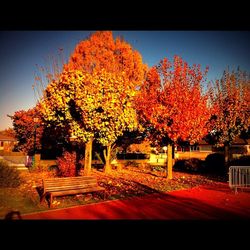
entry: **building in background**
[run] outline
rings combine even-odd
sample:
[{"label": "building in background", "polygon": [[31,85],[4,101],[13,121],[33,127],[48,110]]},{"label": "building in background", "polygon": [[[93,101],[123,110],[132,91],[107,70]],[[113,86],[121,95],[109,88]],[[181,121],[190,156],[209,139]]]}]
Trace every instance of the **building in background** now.
[{"label": "building in background", "polygon": [[9,136],[1,135],[0,133],[0,151],[9,152],[11,152],[14,148],[17,143],[17,140],[14,138]]}]

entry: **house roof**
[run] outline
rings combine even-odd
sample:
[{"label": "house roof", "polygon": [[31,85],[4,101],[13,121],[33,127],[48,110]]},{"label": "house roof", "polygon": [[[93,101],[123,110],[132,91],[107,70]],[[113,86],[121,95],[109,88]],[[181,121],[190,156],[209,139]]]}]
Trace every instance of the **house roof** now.
[{"label": "house roof", "polygon": [[2,135],[0,134],[0,141],[18,141],[13,137]]},{"label": "house roof", "polygon": [[202,139],[203,140],[198,141],[198,145],[211,145],[209,143]]},{"label": "house roof", "polygon": [[[243,139],[239,137],[236,137],[234,141],[233,140],[232,145],[250,145],[250,139]],[[198,143],[198,145],[211,145],[205,141],[205,140],[200,140]]]},{"label": "house roof", "polygon": [[250,145],[250,139],[243,139],[239,137],[238,137],[233,141],[232,145]]}]

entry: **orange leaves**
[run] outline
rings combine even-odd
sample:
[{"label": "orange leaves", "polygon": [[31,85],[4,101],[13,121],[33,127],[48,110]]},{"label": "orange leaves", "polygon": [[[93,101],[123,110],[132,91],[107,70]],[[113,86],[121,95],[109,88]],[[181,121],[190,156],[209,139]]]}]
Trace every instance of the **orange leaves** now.
[{"label": "orange leaves", "polygon": [[114,40],[111,31],[100,31],[93,34],[87,39],[79,43],[70,57],[68,65],[64,65],[64,70],[58,79],[52,82],[48,85],[44,99],[41,103],[41,109],[45,119],[57,125],[70,129],[79,140],[87,142],[90,137],[94,137],[98,142],[105,146],[114,142],[125,130],[130,131],[136,128],[138,124],[135,109],[133,103],[134,96],[136,95],[138,87],[142,84],[147,67],[142,61],[141,55],[122,39],[118,38]]},{"label": "orange leaves", "polygon": [[[19,150],[28,153],[34,153],[34,141],[35,129],[36,131],[36,150],[42,149],[41,148],[41,139],[43,132],[44,128],[41,121],[42,119],[41,115],[39,111],[39,105],[35,107],[35,108],[24,111],[25,110],[16,111],[12,117],[13,125],[16,136],[18,140],[18,144],[17,146]],[[38,121],[34,122],[34,117],[38,118]]]},{"label": "orange leaves", "polygon": [[81,41],[76,47],[74,52],[71,56],[68,65],[65,66],[65,69],[77,69],[92,73],[94,69],[97,71],[104,69],[108,72],[115,73],[116,75],[120,75],[124,74],[130,82],[136,86],[140,85],[143,81],[147,66],[143,64],[141,55],[136,51],[127,43],[120,38],[114,39],[111,31],[99,31],[91,35],[89,39]]}]

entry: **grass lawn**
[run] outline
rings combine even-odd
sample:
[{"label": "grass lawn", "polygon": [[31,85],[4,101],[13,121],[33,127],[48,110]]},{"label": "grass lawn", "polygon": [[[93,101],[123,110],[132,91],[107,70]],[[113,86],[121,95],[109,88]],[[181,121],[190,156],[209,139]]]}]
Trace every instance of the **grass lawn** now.
[{"label": "grass lawn", "polygon": [[[91,175],[96,176],[98,181],[99,185],[105,188],[106,196],[108,200],[127,198],[133,196],[139,196],[151,193],[166,192],[177,190],[186,189],[200,185],[207,184],[212,185],[217,181],[221,181],[220,179],[211,177],[174,171],[172,180],[167,180],[164,172],[162,168],[155,169],[148,167],[137,167],[129,166],[120,171],[113,170],[110,174],[105,174],[100,170],[93,168]],[[22,214],[30,213],[58,208],[63,208],[103,201],[102,197],[97,193],[70,196],[56,197],[54,199],[57,203],[53,208],[49,209],[46,201],[40,204],[40,198],[38,190],[42,188],[42,179],[44,178],[53,176],[53,172],[30,172],[26,171],[21,173],[23,182],[18,188],[0,188],[0,219],[4,219],[7,214],[12,211],[18,211]]]}]

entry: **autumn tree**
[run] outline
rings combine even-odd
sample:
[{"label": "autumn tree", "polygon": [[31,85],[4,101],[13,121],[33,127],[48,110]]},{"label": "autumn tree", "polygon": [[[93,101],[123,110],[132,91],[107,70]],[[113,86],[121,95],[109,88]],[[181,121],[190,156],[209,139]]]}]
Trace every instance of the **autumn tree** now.
[{"label": "autumn tree", "polygon": [[85,89],[84,80],[85,76],[79,71],[66,71],[62,72],[58,79],[51,81],[47,86],[44,92],[43,97],[40,102],[40,112],[42,113],[43,117],[47,124],[47,126],[58,128],[63,132],[65,140],[70,144],[70,138],[76,137],[76,143],[80,144],[89,141],[94,135],[86,121],[84,124],[83,118],[88,118],[84,113],[85,109],[77,105],[77,100],[83,98],[87,101],[89,97],[87,91],[85,94],[84,89]]},{"label": "autumn tree", "polygon": [[[108,79],[116,79],[116,88],[118,89],[120,85],[127,84],[129,89],[132,94],[135,89],[142,84],[145,74],[147,68],[145,64],[143,64],[141,54],[133,49],[130,44],[119,37],[114,39],[111,31],[99,31],[90,35],[88,39],[82,41],[77,45],[68,62],[64,67],[65,71],[72,70],[79,70],[85,73],[91,73],[95,72],[96,76],[94,77],[101,76],[105,70],[105,74],[109,74]],[[106,81],[107,87],[104,82],[100,79],[99,79],[100,86],[95,85],[95,88],[99,88],[103,96],[102,101],[107,107],[108,99],[117,101],[117,97],[122,98],[124,103],[128,100],[128,104],[131,96],[128,90],[126,95],[117,94],[113,99],[109,94],[109,98],[106,98],[105,95],[114,91],[110,84],[110,80]],[[107,172],[109,168],[109,157],[112,143],[114,138],[117,137],[113,135],[117,133],[117,127],[113,133],[110,129],[106,132],[103,127],[99,132],[98,139],[101,143],[107,147],[106,152],[107,167],[105,168]],[[93,137],[89,137],[86,145],[85,154],[85,163],[89,169],[91,165],[92,145]],[[111,107],[116,108],[114,104],[110,103]],[[117,113],[113,111],[113,115],[117,116]],[[124,125],[118,128],[123,129]],[[118,79],[122,79],[119,83]],[[105,91],[106,88],[109,91]],[[107,137],[106,140],[103,138]],[[104,114],[106,114],[105,110]]]},{"label": "autumn tree", "polygon": [[46,157],[48,155],[55,156],[55,155],[59,156],[63,148],[67,148],[67,142],[63,136],[63,132],[60,128],[51,126],[47,126],[46,122],[43,117],[42,113],[40,112],[41,108],[39,103],[34,108],[26,110],[21,110],[17,111],[12,115],[10,115],[13,123],[13,130],[18,141],[17,150],[24,152],[29,155],[34,155],[35,151],[41,153]]},{"label": "autumn tree", "polygon": [[230,156],[229,152],[229,148],[232,143],[236,137],[240,135],[244,130],[247,131],[250,125],[250,109],[249,111],[250,103],[250,80],[249,75],[239,69],[231,72],[228,70],[224,71],[223,75],[221,79],[216,81],[214,85],[214,94],[212,99],[213,103],[217,108],[217,112],[212,116],[210,125],[211,127],[210,131],[210,135],[216,145],[223,146],[225,147],[225,162],[228,162]]},{"label": "autumn tree", "polygon": [[82,41],[78,43],[67,64],[63,67],[68,70],[77,69],[86,72],[92,73],[95,68],[96,72],[104,68],[107,72],[118,74],[124,74],[130,82],[131,81],[135,85],[140,86],[144,78],[147,67],[142,61],[142,58],[139,52],[133,49],[132,46],[119,36],[115,40],[111,31],[97,31],[89,36],[89,38]]},{"label": "autumn tree", "polygon": [[172,180],[172,146],[181,141],[187,141],[193,144],[203,137],[208,132],[207,123],[211,115],[211,110],[208,104],[208,93],[204,93],[203,85],[208,68],[202,73],[200,65],[195,65],[189,66],[181,57],[175,56],[172,64],[166,57],[158,65],[151,68],[136,100],[137,110],[139,117],[149,136],[154,144],[160,144],[164,140],[168,147],[167,177]]},{"label": "autumn tree", "polygon": [[[11,117],[13,124],[13,129],[14,129],[17,140],[18,140],[17,149],[28,154],[32,155],[35,153],[34,150],[34,145],[36,145],[36,149],[39,150],[41,149],[41,140],[43,132],[43,127],[41,124],[41,117],[37,107],[25,111],[25,110],[16,111]],[[38,118],[38,121],[35,121],[34,118]],[[40,126],[36,125],[40,124]],[[35,133],[36,131],[36,135],[35,137]]]},{"label": "autumn tree", "polygon": [[[53,125],[62,127],[68,136],[75,135],[77,142],[88,142],[95,138],[97,142],[106,147],[104,154],[106,162],[105,167],[106,172],[110,172],[110,160],[111,148],[118,137],[122,135],[125,130],[129,131],[134,130],[137,126],[137,121],[136,112],[132,105],[132,101],[136,91],[126,77],[121,76],[110,73],[102,70],[89,73],[77,70],[65,70],[57,81],[53,81],[47,86],[43,100],[41,103],[41,111],[45,120]],[[86,163],[85,168],[85,173],[89,174],[90,169]]]}]

